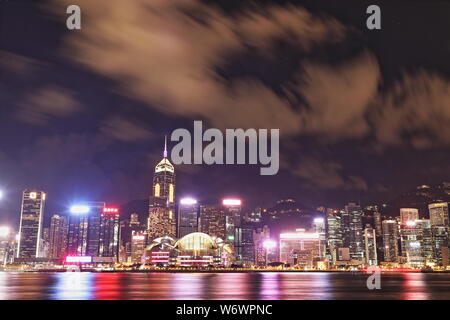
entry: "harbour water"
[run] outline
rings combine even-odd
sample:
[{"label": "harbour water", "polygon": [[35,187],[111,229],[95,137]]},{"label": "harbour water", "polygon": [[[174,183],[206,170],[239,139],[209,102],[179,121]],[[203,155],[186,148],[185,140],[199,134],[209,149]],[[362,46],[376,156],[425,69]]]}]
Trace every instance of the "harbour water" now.
[{"label": "harbour water", "polygon": [[369,290],[366,285],[368,275],[363,273],[335,273],[319,272],[309,273],[305,272],[293,273],[273,272],[251,273],[95,273],[83,272],[41,273],[27,272],[23,273],[9,272],[0,272],[0,300],[21,299],[61,299],[65,300],[110,299],[124,300],[128,299],[207,300],[248,300],[264,300],[268,299],[281,300],[379,299],[450,299],[450,274],[404,273],[381,274],[381,290]]}]

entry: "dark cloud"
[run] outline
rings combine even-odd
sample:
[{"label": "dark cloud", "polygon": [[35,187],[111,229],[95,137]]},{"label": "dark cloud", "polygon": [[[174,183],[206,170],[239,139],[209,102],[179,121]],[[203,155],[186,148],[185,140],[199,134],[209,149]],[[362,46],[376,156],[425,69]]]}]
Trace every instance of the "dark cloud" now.
[{"label": "dark cloud", "polygon": [[361,177],[351,175],[346,179],[343,170],[343,166],[336,162],[332,161],[323,161],[322,159],[312,158],[303,158],[300,162],[293,170],[293,174],[299,177],[311,186],[321,189],[367,190],[368,188],[366,181]]},{"label": "dark cloud", "polygon": [[71,116],[81,110],[81,105],[76,100],[73,93],[66,89],[56,86],[51,86],[42,88],[24,97],[23,101],[19,103],[19,107],[17,114],[18,119],[31,124],[38,125],[45,125],[53,118],[63,118]]},{"label": "dark cloud", "polygon": [[153,138],[154,134],[143,124],[136,121],[128,120],[118,116],[113,116],[103,122],[100,128],[101,133],[107,136],[118,140],[124,142],[135,142],[144,141]]},{"label": "dark cloud", "polygon": [[390,88],[388,92],[378,98],[373,108],[372,120],[373,120],[377,142],[382,145],[398,145],[409,144],[418,149],[425,149],[442,146],[448,147],[450,143],[450,81],[442,76],[422,70],[413,74],[406,74]]}]

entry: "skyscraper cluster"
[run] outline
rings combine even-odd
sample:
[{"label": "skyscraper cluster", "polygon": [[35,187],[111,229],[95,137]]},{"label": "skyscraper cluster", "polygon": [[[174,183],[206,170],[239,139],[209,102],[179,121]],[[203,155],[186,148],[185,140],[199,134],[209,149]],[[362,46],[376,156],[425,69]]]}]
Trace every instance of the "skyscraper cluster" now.
[{"label": "skyscraper cluster", "polygon": [[109,205],[104,201],[76,203],[66,212],[52,215],[49,228],[43,227],[46,193],[38,190],[24,190],[22,200],[19,231],[17,235],[8,228],[0,227],[0,266],[16,263],[84,263],[100,265],[143,265],[168,267],[203,266],[242,266],[261,267],[282,265],[302,269],[357,268],[382,265],[391,268],[405,267],[410,268],[445,267],[449,264],[449,216],[448,203],[444,201],[429,202],[427,214],[420,217],[418,208],[400,208],[398,216],[392,217],[383,216],[376,206],[363,208],[357,203],[348,203],[343,209],[319,208],[308,214],[291,199],[279,201],[273,209],[257,208],[245,211],[242,199],[225,198],[215,203],[206,203],[192,197],[176,198],[176,171],[168,158],[166,145],[162,160],[155,166],[149,200],[148,213],[144,219],[136,212],[124,215],[118,207]]}]

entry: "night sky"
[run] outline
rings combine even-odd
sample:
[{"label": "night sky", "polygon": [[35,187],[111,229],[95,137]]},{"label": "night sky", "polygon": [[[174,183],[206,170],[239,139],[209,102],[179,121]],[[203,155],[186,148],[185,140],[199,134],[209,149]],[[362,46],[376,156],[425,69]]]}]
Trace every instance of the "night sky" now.
[{"label": "night sky", "polygon": [[[29,1],[0,1],[0,182],[6,198],[0,203],[0,223],[18,224],[21,192],[24,188],[40,188],[48,193],[47,215],[64,211],[73,202],[90,200],[119,205],[149,196],[155,163],[162,157],[164,136],[179,127],[192,131],[193,120],[203,120],[206,126],[218,128],[280,128],[280,172],[275,176],[259,176],[259,166],[202,166],[186,165],[177,167],[177,197],[188,195],[206,199],[240,196],[248,206],[269,206],[279,199],[291,197],[308,206],[341,206],[350,201],[368,203],[387,200],[420,184],[436,184],[450,180],[450,3],[445,1],[251,1],[143,0]],[[82,30],[68,31],[65,24],[67,4],[79,4],[82,10]],[[369,31],[366,27],[366,6],[378,3],[382,9],[382,30]]]}]

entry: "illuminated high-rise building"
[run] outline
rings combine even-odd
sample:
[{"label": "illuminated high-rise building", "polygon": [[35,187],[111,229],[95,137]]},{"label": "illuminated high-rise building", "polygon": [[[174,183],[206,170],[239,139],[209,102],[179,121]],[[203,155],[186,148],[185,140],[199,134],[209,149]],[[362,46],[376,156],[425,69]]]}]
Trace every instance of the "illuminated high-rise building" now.
[{"label": "illuminated high-rise building", "polygon": [[[350,250],[350,254],[351,258],[355,260],[364,261],[364,241],[363,237],[362,212],[360,206],[353,203],[349,203],[342,214],[342,220],[344,227],[344,233],[343,235],[346,243],[347,243]],[[346,245],[344,242],[344,248]]]},{"label": "illuminated high-rise building", "polygon": [[11,229],[7,226],[0,226],[0,267],[2,267],[12,262],[14,258],[14,235]]},{"label": "illuminated high-rise building", "polygon": [[327,246],[326,241],[326,236],[325,219],[321,217],[316,217],[318,218],[314,218],[312,223],[312,227],[315,233],[318,233],[320,237],[321,249],[320,251],[322,255],[322,259],[326,257],[326,250]]},{"label": "illuminated high-rise building", "polygon": [[423,254],[425,259],[425,263],[435,263],[436,259],[433,248],[433,238],[431,224],[429,219],[420,219],[415,222],[419,224],[422,236],[423,246]]},{"label": "illuminated high-rise building", "polygon": [[375,230],[369,225],[368,224],[364,230],[365,255],[365,258],[367,265],[372,266],[376,266],[378,263],[377,255],[376,236]]},{"label": "illuminated high-rise building", "polygon": [[116,258],[118,256],[119,244],[119,209],[115,207],[104,207],[101,217],[100,229],[99,242],[99,246],[98,257],[112,257]]},{"label": "illuminated high-rise building", "polygon": [[200,208],[199,231],[206,234],[225,240],[226,236],[226,221],[225,212],[223,207],[214,205],[201,205]]},{"label": "illuminated high-rise building", "polygon": [[281,233],[279,237],[279,242],[280,262],[286,263],[292,266],[298,266],[301,268],[311,269],[315,267],[315,262],[321,259],[320,235],[317,233],[308,233],[303,229],[299,229],[294,233]]},{"label": "illuminated high-rise building", "polygon": [[400,211],[400,223],[403,225],[407,223],[409,221],[414,221],[419,219],[419,213],[418,209],[414,208],[401,208]]},{"label": "illuminated high-rise building", "polygon": [[68,243],[68,255],[116,258],[118,254],[119,246],[119,209],[114,207],[106,207],[105,202],[88,202],[72,212],[70,217]]},{"label": "illuminated high-rise building", "polygon": [[106,204],[103,202],[89,202],[85,204],[71,208],[71,215],[69,219],[68,246],[67,251],[70,256],[99,256],[100,233],[101,217]]},{"label": "illuminated high-rise building", "polygon": [[131,257],[131,248],[132,236],[133,232],[140,232],[145,230],[145,227],[141,226],[141,222],[137,213],[131,213],[130,219],[124,219],[120,221],[119,244],[119,262],[127,262]]},{"label": "illuminated high-rise building", "polygon": [[130,219],[129,224],[130,229],[134,230],[138,230],[140,228],[140,224],[139,215],[137,213],[133,213],[130,215]]},{"label": "illuminated high-rise building", "polygon": [[401,240],[402,255],[408,267],[421,268],[427,263],[433,261],[433,249],[432,242],[431,225],[429,220],[409,220],[402,224],[401,225],[400,234]]},{"label": "illuminated high-rise building", "polygon": [[172,237],[176,236],[175,202],[175,171],[173,166],[167,157],[167,143],[165,143],[163,158],[156,166],[153,178],[153,183],[152,194],[150,197],[149,214],[147,226],[147,230],[148,240],[151,241],[156,238],[167,236]]},{"label": "illuminated high-rise building", "polygon": [[327,252],[330,260],[334,263],[338,260],[338,248],[343,248],[343,240],[342,227],[341,216],[338,210],[328,209],[327,208],[326,225]]},{"label": "illuminated high-rise building", "polygon": [[432,227],[437,226],[444,226],[448,227],[449,225],[449,214],[448,203],[446,202],[442,202],[438,203],[433,203],[428,205],[430,219]]},{"label": "illuminated high-rise building", "polygon": [[42,226],[44,215],[44,210],[46,195],[43,191],[23,190],[22,203],[19,237],[17,255],[18,258],[34,258],[41,257],[40,247],[42,235]]},{"label": "illuminated high-rise building", "polygon": [[198,206],[197,200],[190,198],[182,198],[178,206],[178,238],[181,238],[190,233],[198,232],[199,204]]},{"label": "illuminated high-rise building", "polygon": [[399,251],[398,242],[398,224],[396,220],[383,220],[382,225],[383,237],[384,261],[389,262],[398,262]]},{"label": "illuminated high-rise building", "polygon": [[142,257],[144,253],[145,247],[145,237],[143,233],[139,232],[133,231],[131,237],[131,261],[132,263],[136,263],[138,264],[142,262]]},{"label": "illuminated high-rise building", "polygon": [[62,258],[64,257],[66,253],[68,232],[69,226],[67,217],[56,214],[52,216],[51,221],[49,233],[49,252],[48,256],[53,259]]},{"label": "illuminated high-rise building", "polygon": [[433,255],[435,260],[438,265],[444,265],[444,266],[448,264],[448,262],[444,262],[443,255],[443,250],[448,252],[449,240],[449,228],[445,226],[431,226],[432,235]]},{"label": "illuminated high-rise building", "polygon": [[226,236],[225,241],[226,241],[234,246],[235,255],[236,263],[241,265],[242,261],[242,213],[241,200],[237,199],[225,199],[221,202],[224,208],[225,216],[225,222]]},{"label": "illuminated high-rise building", "polygon": [[254,229],[253,224],[249,223],[243,223],[241,229],[241,238],[242,236],[241,244],[241,258],[242,264],[247,266],[254,265],[255,257],[254,252],[255,254],[254,246],[253,233]]},{"label": "illuminated high-rise building", "polygon": [[377,236],[381,236],[382,234],[382,224],[381,213],[376,211],[374,212],[373,213],[373,218],[375,231]]},{"label": "illuminated high-rise building", "polygon": [[[273,257],[273,261],[277,261],[279,257],[275,257],[275,252],[270,252],[270,250],[275,251],[276,242],[270,239],[270,231],[269,226],[265,225],[261,228],[257,228],[253,230],[253,237],[252,235],[254,246],[254,264],[258,266],[266,266],[268,262],[272,262],[270,258],[271,253]],[[272,248],[267,248],[267,243],[272,244]]]}]

